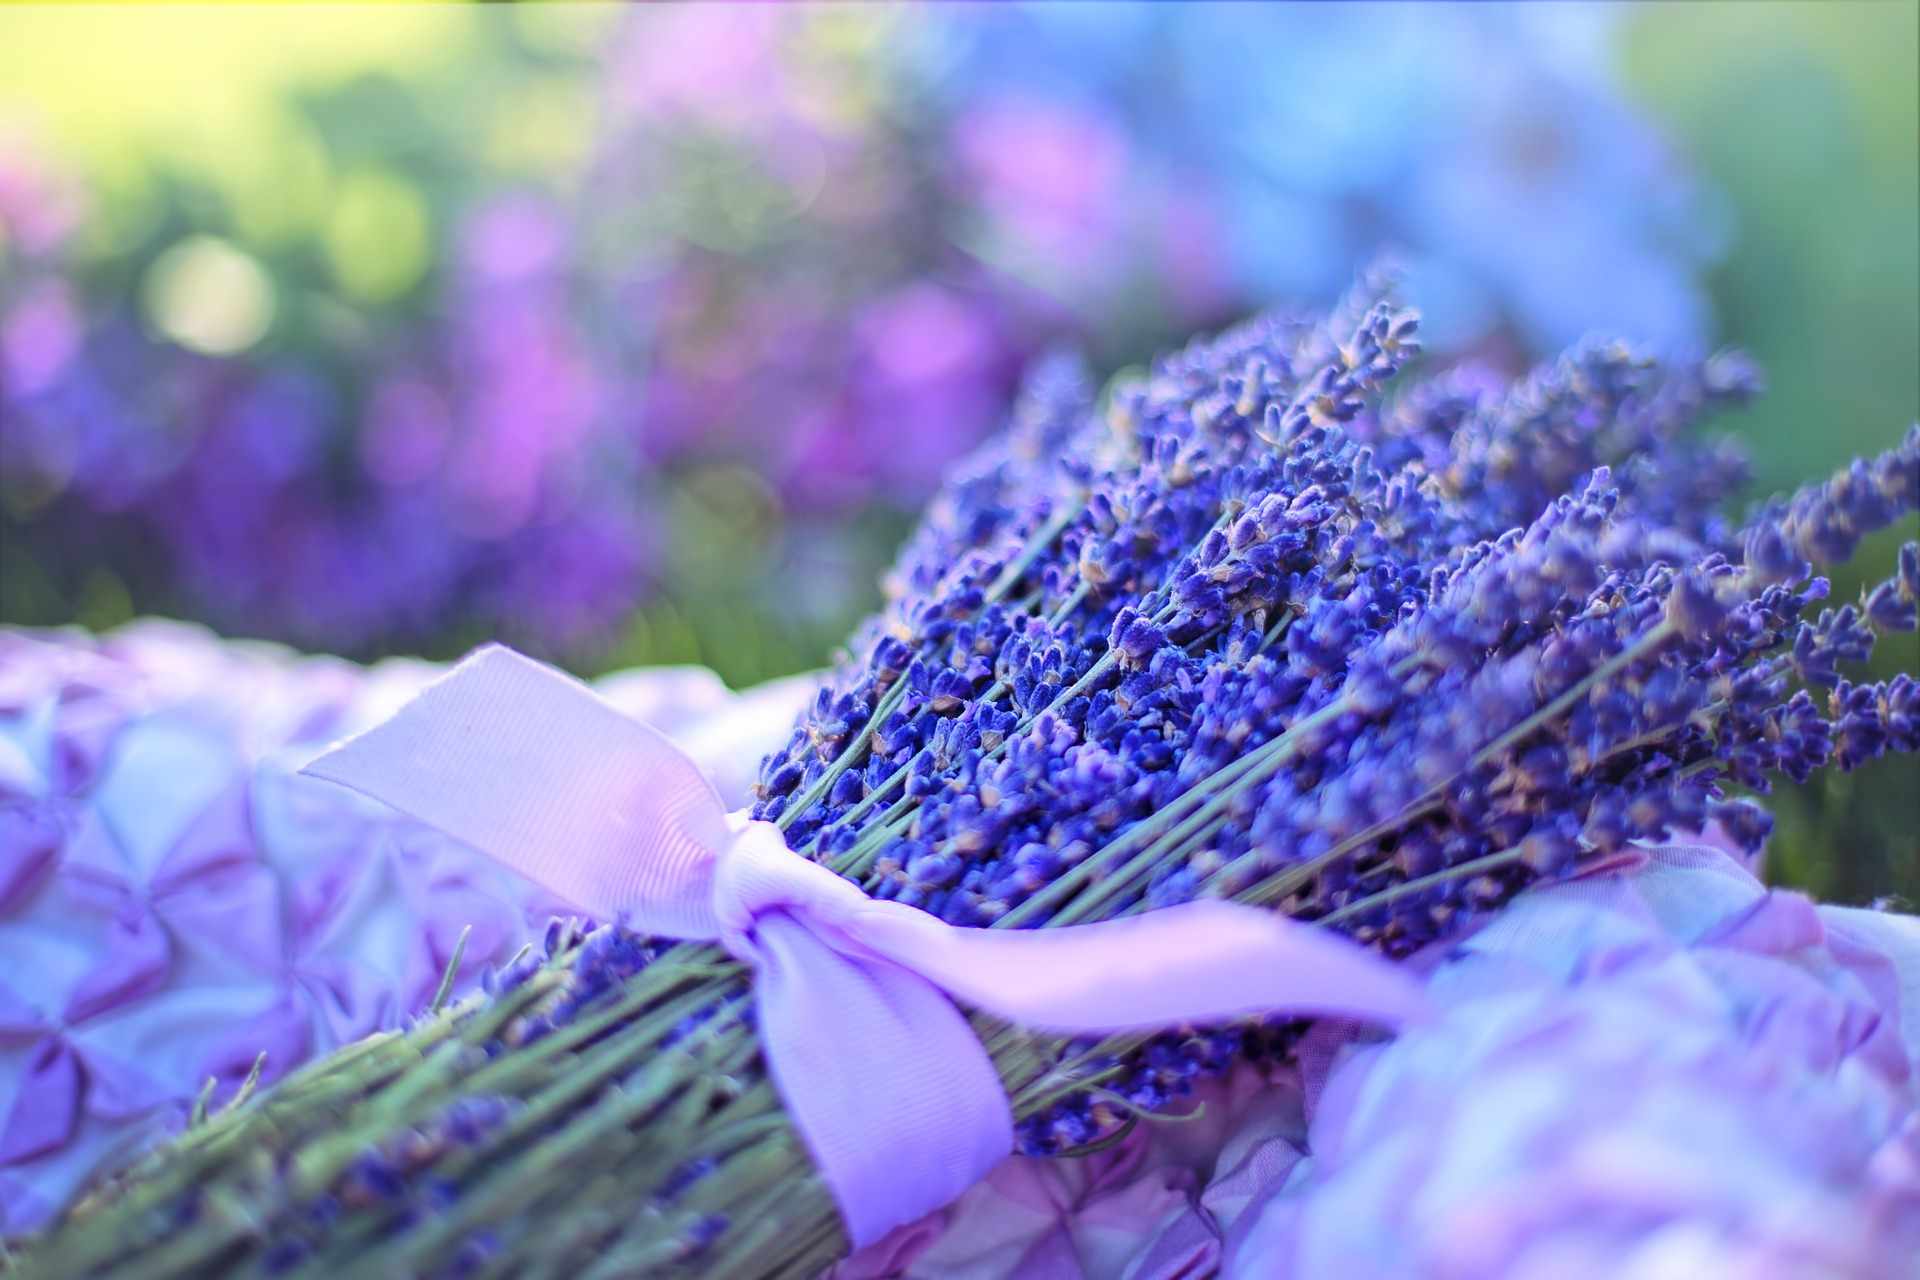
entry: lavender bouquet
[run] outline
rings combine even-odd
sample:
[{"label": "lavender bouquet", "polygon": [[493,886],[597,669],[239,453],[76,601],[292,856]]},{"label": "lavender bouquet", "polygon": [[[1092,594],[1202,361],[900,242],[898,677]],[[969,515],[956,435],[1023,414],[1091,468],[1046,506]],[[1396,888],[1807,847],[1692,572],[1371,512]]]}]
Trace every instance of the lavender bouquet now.
[{"label": "lavender bouquet", "polygon": [[[1845,679],[1882,630],[1915,627],[1920,551],[1858,604],[1811,612],[1826,586],[1813,572],[1920,504],[1920,428],[1884,454],[1732,523],[1719,510],[1742,478],[1738,457],[1684,428],[1755,390],[1753,371],[1731,355],[1665,368],[1614,344],[1586,345],[1512,386],[1460,369],[1386,393],[1415,348],[1415,317],[1363,289],[1326,319],[1268,318],[1170,356],[1098,407],[1075,370],[1053,365],[1033,379],[1006,432],[951,479],[888,578],[891,600],[762,771],[752,817],[780,827],[788,846],[880,898],[988,930],[1064,926],[1229,897],[1400,957],[1536,881],[1620,859],[1634,842],[1713,823],[1756,847],[1769,821],[1746,792],[1920,745],[1920,683]],[[845,1250],[845,1229],[767,1074],[747,969],[716,948],[563,922],[472,999],[346,1049],[197,1128],[66,1215],[27,1255],[45,1274],[809,1274]],[[1104,1141],[1241,1057],[1286,1052],[1303,1024],[1284,1018],[1101,1038],[1043,1036],[975,1015],[1028,1152],[1067,1155]],[[846,1045],[844,1071],[878,1081],[904,1067]]]}]

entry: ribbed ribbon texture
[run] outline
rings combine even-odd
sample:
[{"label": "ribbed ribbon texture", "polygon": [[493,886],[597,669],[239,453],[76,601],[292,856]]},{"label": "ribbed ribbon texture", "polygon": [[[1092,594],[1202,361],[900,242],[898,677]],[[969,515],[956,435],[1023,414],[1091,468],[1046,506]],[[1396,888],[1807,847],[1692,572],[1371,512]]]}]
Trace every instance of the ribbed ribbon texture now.
[{"label": "ribbed ribbon texture", "polygon": [[1096,924],[1034,930],[958,928],[912,906],[868,898],[856,885],[791,852],[777,826],[730,814],[697,766],[659,732],[622,714],[576,680],[498,645],[480,649],[387,721],[325,753],[303,770],[376,798],[469,844],[599,919],[672,938],[715,941],[752,969],[762,1047],[776,1088],[858,1247],[956,1198],[1012,1150],[1009,1100],[955,1000],[1033,1029],[1074,1034],[1151,1030],[1278,1011],[1328,1013],[1394,1024],[1420,1015],[1420,989],[1391,965],[1333,934],[1250,907],[1207,900]]}]

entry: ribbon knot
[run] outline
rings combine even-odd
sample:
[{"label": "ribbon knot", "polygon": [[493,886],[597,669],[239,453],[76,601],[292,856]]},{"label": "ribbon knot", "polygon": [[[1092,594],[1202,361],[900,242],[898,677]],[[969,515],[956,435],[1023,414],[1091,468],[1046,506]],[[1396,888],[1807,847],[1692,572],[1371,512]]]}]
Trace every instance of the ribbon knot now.
[{"label": "ribbon knot", "polygon": [[729,952],[748,964],[754,961],[753,933],[756,921],[769,912],[783,911],[806,920],[811,927],[830,926],[837,930],[849,924],[868,899],[854,885],[817,864],[792,854],[776,824],[739,817],[733,820],[735,833],[714,864],[712,903],[718,926],[717,939]]},{"label": "ribbon knot", "polygon": [[328,751],[303,771],[346,785],[446,831],[597,917],[663,936],[717,943],[752,969],[761,1045],[775,1086],[858,1247],[956,1198],[1012,1150],[1012,1113],[995,1069],[955,1000],[1033,1029],[1076,1034],[1153,1030],[1279,1011],[1322,1012],[1392,1023],[1420,1015],[1420,987],[1383,960],[1331,934],[1249,907],[1209,900],[1095,924],[1032,931],[958,928],[912,906],[870,899],[855,885],[790,850],[777,826],[730,814],[698,767],[659,732],[620,713],[576,680],[496,645],[478,651],[381,725]]}]

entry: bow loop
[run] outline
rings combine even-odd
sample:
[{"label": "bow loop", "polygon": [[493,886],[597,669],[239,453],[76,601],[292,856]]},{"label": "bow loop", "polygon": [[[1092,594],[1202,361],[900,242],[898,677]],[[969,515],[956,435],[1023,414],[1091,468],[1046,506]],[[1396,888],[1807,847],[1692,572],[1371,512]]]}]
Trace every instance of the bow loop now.
[{"label": "bow loop", "polygon": [[454,836],[599,919],[677,938],[712,940],[721,932],[713,911],[715,860],[731,836],[726,807],[698,766],[659,732],[623,714],[576,680],[500,645],[477,650],[387,720],[324,753],[300,772],[347,786]]},{"label": "bow loop", "polygon": [[784,909],[813,923],[841,930],[870,900],[854,885],[820,865],[794,855],[777,825],[762,821],[738,822],[735,833],[716,865],[712,895],[713,912],[723,937],[750,935],[756,919],[768,911]]}]

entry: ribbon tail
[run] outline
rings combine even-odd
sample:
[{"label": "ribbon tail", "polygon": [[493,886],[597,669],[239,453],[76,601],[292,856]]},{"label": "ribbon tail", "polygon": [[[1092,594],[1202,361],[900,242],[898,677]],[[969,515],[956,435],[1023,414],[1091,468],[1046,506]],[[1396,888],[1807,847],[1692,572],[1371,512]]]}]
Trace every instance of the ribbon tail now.
[{"label": "ribbon tail", "polygon": [[1012,1151],[1012,1120],[1004,1089],[983,1046],[953,1002],[927,981],[886,960],[845,955],[792,916],[775,910],[755,921],[755,990],[762,1043],[774,1083],[816,1166],[833,1195],[856,1249],[956,1199]]},{"label": "ribbon tail", "polygon": [[956,998],[1024,1026],[1067,1033],[1114,1033],[1277,1013],[1344,1016],[1392,1026],[1423,1018],[1428,1007],[1422,986],[1402,968],[1332,932],[1247,905],[1208,900],[1092,924],[1032,930],[960,929],[900,903],[871,902],[843,929],[861,944],[924,976]]},{"label": "ribbon tail", "polygon": [[698,767],[661,733],[623,714],[573,678],[498,645],[472,654],[383,723],[326,751],[300,772],[350,787],[447,833],[602,920],[622,920],[657,933],[686,938],[712,938],[718,931],[711,904],[713,860],[731,837],[724,805]]}]

